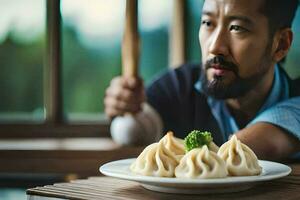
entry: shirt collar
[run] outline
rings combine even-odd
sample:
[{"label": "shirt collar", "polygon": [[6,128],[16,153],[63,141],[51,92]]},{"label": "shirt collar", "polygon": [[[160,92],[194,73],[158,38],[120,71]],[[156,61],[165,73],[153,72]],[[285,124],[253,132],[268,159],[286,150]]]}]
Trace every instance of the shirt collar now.
[{"label": "shirt collar", "polygon": [[275,66],[274,78],[272,88],[265,102],[259,111],[258,114],[269,108],[273,106],[280,101],[287,99],[289,96],[289,89],[288,82],[287,78],[278,65]]}]

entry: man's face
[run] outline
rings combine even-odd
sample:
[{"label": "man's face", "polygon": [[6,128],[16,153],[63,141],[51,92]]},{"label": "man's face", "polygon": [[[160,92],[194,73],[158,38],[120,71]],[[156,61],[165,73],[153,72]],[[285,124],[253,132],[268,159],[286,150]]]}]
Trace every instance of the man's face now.
[{"label": "man's face", "polygon": [[267,18],[259,12],[263,4],[263,0],[205,0],[202,13],[201,25],[199,33],[199,37],[202,54],[202,60],[203,64],[201,81],[204,92],[216,98],[224,99],[229,98],[234,98],[242,96],[255,87],[258,82],[268,73],[273,73],[270,69],[272,65],[271,52],[271,43],[269,38]]}]

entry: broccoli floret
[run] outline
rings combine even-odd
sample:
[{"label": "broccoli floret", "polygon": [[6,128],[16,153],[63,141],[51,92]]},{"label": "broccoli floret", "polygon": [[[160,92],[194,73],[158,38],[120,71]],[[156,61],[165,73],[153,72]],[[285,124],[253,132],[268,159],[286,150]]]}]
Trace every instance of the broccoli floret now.
[{"label": "broccoli floret", "polygon": [[213,139],[210,132],[206,131],[202,132],[198,130],[193,130],[186,136],[184,140],[185,148],[187,152],[195,148],[198,148],[204,146],[202,145],[206,145],[208,146],[209,144]]}]

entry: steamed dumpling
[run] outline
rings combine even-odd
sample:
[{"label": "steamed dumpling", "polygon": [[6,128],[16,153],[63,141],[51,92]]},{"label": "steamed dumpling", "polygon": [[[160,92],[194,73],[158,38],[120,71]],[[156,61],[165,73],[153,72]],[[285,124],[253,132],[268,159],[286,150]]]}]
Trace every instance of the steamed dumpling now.
[{"label": "steamed dumpling", "polygon": [[177,156],[172,152],[166,148],[162,140],[161,142],[151,144],[151,145],[147,146],[134,162],[130,167],[131,171],[137,174],[148,176],[167,177],[173,177],[175,168],[179,163],[180,158]]},{"label": "steamed dumpling", "polygon": [[226,166],[230,175],[233,176],[246,176],[257,175],[261,173],[262,169],[258,164],[258,160],[254,152],[247,146],[239,141],[235,135],[233,135],[230,140],[223,144],[220,148],[218,152],[218,155],[226,162]]},{"label": "steamed dumpling", "polygon": [[160,141],[162,141],[165,147],[176,155],[179,159],[185,154],[184,141],[185,140],[175,137],[174,138],[173,132],[169,131]]},{"label": "steamed dumpling", "polygon": [[208,146],[209,150],[214,152],[217,153],[219,149],[219,147],[212,141],[211,141]]},{"label": "steamed dumpling", "polygon": [[186,154],[185,155],[180,161],[179,165],[176,167],[175,172],[175,176],[181,178],[221,178],[226,177],[228,173],[226,167],[224,160],[223,160],[214,152],[209,150],[206,144],[201,148],[197,148],[193,149]]}]

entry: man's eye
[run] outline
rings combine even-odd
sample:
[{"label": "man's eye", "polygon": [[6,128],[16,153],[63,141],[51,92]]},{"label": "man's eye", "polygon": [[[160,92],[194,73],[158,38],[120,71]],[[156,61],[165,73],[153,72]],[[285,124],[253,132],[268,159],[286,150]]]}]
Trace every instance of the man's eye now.
[{"label": "man's eye", "polygon": [[201,24],[206,26],[209,27],[213,24],[209,21],[207,20],[202,20]]},{"label": "man's eye", "polygon": [[241,32],[245,32],[248,30],[240,26],[236,25],[231,25],[230,27],[230,31]]}]

